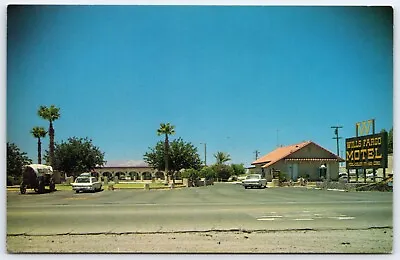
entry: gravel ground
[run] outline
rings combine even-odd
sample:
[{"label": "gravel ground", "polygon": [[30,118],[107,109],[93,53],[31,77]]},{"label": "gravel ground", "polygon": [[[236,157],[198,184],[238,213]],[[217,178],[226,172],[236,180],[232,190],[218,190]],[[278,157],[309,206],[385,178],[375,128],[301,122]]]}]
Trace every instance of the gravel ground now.
[{"label": "gravel ground", "polygon": [[12,253],[367,253],[390,254],[393,249],[393,230],[389,227],[380,229],[350,230],[299,231],[259,232],[243,232],[239,231],[221,232],[212,231],[205,232],[134,234],[65,235],[59,236],[7,236],[7,252]]}]

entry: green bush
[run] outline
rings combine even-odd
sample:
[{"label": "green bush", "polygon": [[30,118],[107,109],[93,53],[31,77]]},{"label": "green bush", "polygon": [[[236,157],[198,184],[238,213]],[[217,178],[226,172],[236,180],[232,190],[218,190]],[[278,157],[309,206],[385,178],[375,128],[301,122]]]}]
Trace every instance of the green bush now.
[{"label": "green bush", "polygon": [[231,164],[232,169],[233,171],[233,175],[240,176],[240,175],[244,175],[246,173],[246,169],[243,164]]},{"label": "green bush", "polygon": [[303,173],[299,175],[299,178],[302,178],[308,180],[310,177],[311,176],[307,173]]},{"label": "green bush", "polygon": [[278,178],[280,182],[284,182],[288,181],[288,175],[285,173],[281,171],[278,173]]},{"label": "green bush", "polygon": [[188,169],[186,170],[181,173],[181,177],[183,178],[187,178],[189,181],[193,182],[197,180],[200,176],[198,171],[194,169]]},{"label": "green bush", "polygon": [[216,178],[217,178],[222,181],[227,181],[231,175],[232,176],[234,173],[233,168],[227,165],[220,164],[218,165],[213,165],[212,168],[215,172],[216,174]]},{"label": "green bush", "polygon": [[7,186],[10,186],[17,185],[21,184],[22,179],[21,177],[17,177],[7,176]]},{"label": "green bush", "polygon": [[216,177],[216,173],[213,168],[209,167],[205,166],[207,167],[204,167],[200,170],[199,175],[200,178],[205,178],[207,180],[212,180]]}]

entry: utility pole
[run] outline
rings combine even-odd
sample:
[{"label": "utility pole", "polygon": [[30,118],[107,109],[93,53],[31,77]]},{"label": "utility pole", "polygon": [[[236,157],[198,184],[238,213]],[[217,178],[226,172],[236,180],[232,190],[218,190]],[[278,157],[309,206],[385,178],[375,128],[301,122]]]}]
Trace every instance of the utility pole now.
[{"label": "utility pole", "polygon": [[254,154],[255,152],[255,160],[259,159],[258,158],[258,156],[260,152],[257,150],[255,150]]},{"label": "utility pole", "polygon": [[338,129],[340,128],[344,128],[341,126],[331,126],[331,128],[335,129],[334,134],[337,136],[332,138],[332,139],[336,139],[337,143],[337,156],[339,156],[340,158],[339,149],[339,139],[342,139],[342,137],[339,137]]},{"label": "utility pole", "polygon": [[[341,156],[342,159],[344,155],[344,151],[342,150],[341,150],[341,154],[342,158]],[[344,166],[344,163],[342,161],[341,166]]]},{"label": "utility pole", "polygon": [[206,143],[201,143],[199,144],[204,144],[204,162],[205,166],[207,166],[206,159]]}]

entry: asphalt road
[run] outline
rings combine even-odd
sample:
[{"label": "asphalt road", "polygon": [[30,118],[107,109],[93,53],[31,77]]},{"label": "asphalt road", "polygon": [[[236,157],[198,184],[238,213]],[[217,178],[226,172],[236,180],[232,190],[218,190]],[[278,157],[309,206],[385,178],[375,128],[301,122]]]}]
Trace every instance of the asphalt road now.
[{"label": "asphalt road", "polygon": [[222,230],[300,230],[304,229],[321,230],[363,230],[373,228],[393,227],[393,192],[347,192],[307,189],[303,187],[291,187],[256,189],[245,189],[240,185],[228,183],[218,183],[213,186],[167,190],[119,190],[77,194],[72,191],[59,191],[43,194],[29,194],[21,195],[17,192],[7,192],[7,235],[43,235],[62,234],[141,233]]}]

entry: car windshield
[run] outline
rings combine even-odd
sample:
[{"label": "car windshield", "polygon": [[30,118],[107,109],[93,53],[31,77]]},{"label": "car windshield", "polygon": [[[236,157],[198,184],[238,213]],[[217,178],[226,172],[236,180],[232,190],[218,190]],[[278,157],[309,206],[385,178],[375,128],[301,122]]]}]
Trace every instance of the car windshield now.
[{"label": "car windshield", "polygon": [[256,174],[251,174],[253,175],[248,175],[246,179],[260,179],[260,176]]},{"label": "car windshield", "polygon": [[86,177],[79,177],[76,179],[76,183],[90,183],[90,178]]}]

